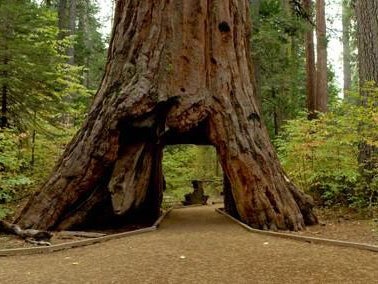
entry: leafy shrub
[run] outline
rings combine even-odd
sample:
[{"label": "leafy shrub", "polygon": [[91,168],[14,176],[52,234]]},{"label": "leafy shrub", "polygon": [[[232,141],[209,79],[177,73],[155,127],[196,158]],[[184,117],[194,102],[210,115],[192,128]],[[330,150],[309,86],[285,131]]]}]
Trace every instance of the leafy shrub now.
[{"label": "leafy shrub", "polygon": [[15,196],[18,189],[22,189],[31,184],[31,180],[20,172],[27,167],[27,162],[23,156],[23,150],[20,145],[21,141],[25,139],[25,135],[23,133],[19,134],[10,129],[5,129],[0,131],[0,218],[4,217],[9,211],[5,209],[5,207],[1,205],[11,201]]},{"label": "leafy shrub", "polygon": [[[349,101],[358,102],[358,97],[352,95],[348,102],[339,103],[328,113],[319,115],[319,119],[307,121],[307,114],[303,113],[298,119],[287,121],[283,133],[275,141],[282,164],[292,179],[302,190],[312,193],[319,203],[327,205],[337,204],[350,205],[361,207],[377,205],[378,197],[378,191],[377,150],[371,152],[368,160],[362,162],[358,159],[362,143],[377,149],[378,145],[378,116],[377,112],[378,90],[371,87],[366,90],[368,94],[365,98],[364,103],[353,103]],[[365,167],[362,163],[369,163],[371,167]]]},{"label": "leafy shrub", "polygon": [[65,145],[72,135],[74,129],[67,129],[60,134],[55,128],[55,134],[37,134],[33,143],[30,133],[26,132],[20,132],[11,128],[0,129],[0,219],[12,212],[6,207],[8,203],[21,199],[31,194],[34,190],[36,185],[44,181],[56,162],[57,158],[61,155]]}]

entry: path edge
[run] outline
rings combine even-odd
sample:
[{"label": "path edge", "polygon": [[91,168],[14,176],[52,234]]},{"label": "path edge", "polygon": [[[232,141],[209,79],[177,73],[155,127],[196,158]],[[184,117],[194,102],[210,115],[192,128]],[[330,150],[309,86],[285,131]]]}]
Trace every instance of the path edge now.
[{"label": "path edge", "polygon": [[366,250],[376,252],[378,252],[378,246],[368,244],[364,243],[357,243],[353,242],[322,238],[303,236],[293,235],[293,234],[277,232],[255,229],[251,227],[232,216],[227,213],[223,210],[216,208],[215,211],[222,215],[223,215],[235,222],[242,227],[247,230],[251,232],[264,235],[289,239],[316,244],[320,244],[338,246],[358,249],[362,250]]},{"label": "path edge", "polygon": [[140,234],[150,232],[156,231],[166,216],[171,212],[173,208],[169,208],[162,213],[160,217],[156,220],[152,226],[144,228],[131,231],[114,234],[104,236],[100,237],[94,238],[63,243],[49,246],[41,247],[18,248],[10,249],[0,249],[0,257],[29,255],[38,254],[50,253],[63,250],[86,246],[104,242],[107,241],[126,237]]}]

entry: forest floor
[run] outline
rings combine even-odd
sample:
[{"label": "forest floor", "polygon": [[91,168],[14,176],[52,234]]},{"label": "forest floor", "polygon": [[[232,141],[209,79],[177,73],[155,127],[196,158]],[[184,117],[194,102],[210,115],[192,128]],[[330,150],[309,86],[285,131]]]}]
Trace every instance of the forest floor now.
[{"label": "forest floor", "polygon": [[378,283],[378,253],[349,248],[344,248],[327,245],[319,245],[261,235],[249,232],[225,217],[215,212],[213,206],[204,206],[173,210],[164,220],[158,231],[128,237],[90,246],[47,254],[0,258],[0,278],[2,283],[184,283],[325,283]]},{"label": "forest floor", "polygon": [[[289,232],[293,234],[322,238],[326,238],[346,241],[378,245],[378,218],[369,218],[357,211],[340,207],[342,208],[316,208],[316,214],[319,219],[319,225],[306,227],[305,231],[295,232]],[[28,243],[23,240],[11,235],[7,235],[0,233],[0,249],[35,247],[35,245]],[[55,234],[51,240],[51,244],[58,244],[86,239],[86,237],[69,236],[61,234]],[[110,233],[116,233],[143,228],[144,227],[129,226],[131,227],[124,227]],[[108,234],[109,230],[107,231],[99,231],[102,233]],[[220,206],[224,202],[215,202]],[[373,214],[378,216],[377,211]]]},{"label": "forest floor", "polygon": [[293,234],[323,238],[362,243],[378,245],[378,215],[376,211],[372,214],[377,217],[368,217],[357,211],[346,208],[319,208],[315,211],[319,219],[319,224],[314,226],[308,226],[305,230],[298,232],[292,232]]}]

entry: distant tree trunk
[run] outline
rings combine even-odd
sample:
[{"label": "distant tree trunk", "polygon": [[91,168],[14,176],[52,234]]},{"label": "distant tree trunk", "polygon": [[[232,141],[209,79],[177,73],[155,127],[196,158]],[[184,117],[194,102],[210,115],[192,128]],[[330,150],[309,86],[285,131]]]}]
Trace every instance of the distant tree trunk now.
[{"label": "distant tree trunk", "polygon": [[[368,82],[373,82],[376,88],[378,85],[378,18],[378,1],[369,1],[357,0],[355,6],[356,10],[357,28],[358,56],[359,78],[361,99],[361,103],[365,106],[369,93],[363,90],[364,85]],[[370,144],[366,141],[362,141],[360,145],[359,158],[359,162],[366,178],[371,181],[375,172],[377,172],[378,166],[377,162],[374,158],[378,152],[378,148]]]},{"label": "distant tree trunk", "polygon": [[[70,36],[74,36],[75,35],[76,27],[76,16],[77,4],[76,0],[70,0],[69,3],[69,26],[68,24],[69,34]],[[71,65],[74,65],[75,63],[75,52],[74,45],[71,45],[68,50],[67,53],[67,54],[69,57],[68,63]]]},{"label": "distant tree trunk", "polygon": [[250,50],[249,41],[250,27],[249,0],[206,1],[160,0],[153,1],[119,0],[116,7],[113,33],[109,48],[108,59],[104,78],[84,124],[67,148],[51,176],[41,189],[27,204],[16,222],[23,227],[62,229],[88,221],[89,216],[100,216],[111,207],[113,213],[106,222],[110,222],[116,215],[125,217],[138,210],[138,216],[156,217],[159,212],[163,187],[163,179],[161,161],[163,147],[168,144],[186,143],[215,145],[237,212],[241,220],[255,228],[300,230],[306,225],[318,222],[312,211],[312,199],[297,189],[288,179],[279,163],[258,110],[251,78]]},{"label": "distant tree trunk", "polygon": [[67,0],[59,0],[58,5],[58,22],[59,34],[59,38],[62,39],[65,37],[65,31],[67,28]]},{"label": "distant tree trunk", "polygon": [[273,87],[271,91],[272,91],[272,101],[274,102],[273,115],[273,121],[274,131],[274,135],[277,136],[281,127],[281,116],[280,107],[277,106],[277,92],[276,88]]},{"label": "distant tree trunk", "polygon": [[84,46],[85,52],[81,54],[81,62],[77,63],[80,65],[83,64],[83,67],[84,65],[86,70],[85,70],[83,78],[83,84],[88,88],[90,88],[90,69],[91,71],[89,59],[90,54],[89,50],[93,49],[92,48],[93,42],[92,44],[92,39],[89,32],[89,24],[90,2],[89,0],[85,0],[82,4],[78,17],[79,23],[77,28],[77,32],[84,35],[84,38],[82,43]]},{"label": "distant tree trunk", "polygon": [[[306,87],[307,109],[309,114],[309,118],[314,118],[316,109],[316,74],[315,61],[314,38],[314,34],[313,27],[308,23],[308,29],[305,35],[305,42],[306,64]],[[308,15],[312,15],[313,5],[312,0],[304,0],[304,7]]]},{"label": "distant tree trunk", "polygon": [[350,37],[351,14],[350,0],[343,0],[342,5],[342,22],[343,32],[342,36],[343,48],[343,70],[344,84],[343,88],[344,92],[344,98],[348,98],[348,91],[350,91],[351,85],[351,60]]},{"label": "distant tree trunk", "polygon": [[326,31],[325,8],[325,0],[316,0],[316,24],[317,46],[317,52],[316,75],[316,103],[315,110],[321,112],[326,112],[328,109],[328,90],[327,67],[327,46]]},{"label": "distant tree trunk", "polygon": [[[2,83],[1,92],[1,111],[0,128],[6,128],[8,125],[8,119],[7,115],[8,109],[7,111],[8,103],[8,87],[6,82],[4,82]],[[6,58],[3,59],[4,70],[2,73],[2,78],[6,80],[8,76],[7,70],[6,70],[8,63],[8,59]]]},{"label": "distant tree trunk", "polygon": [[378,16],[378,1],[368,1],[356,0],[357,33],[358,51],[358,61],[360,84],[362,86],[368,81],[374,81],[378,84]]},{"label": "distant tree trunk", "polygon": [[7,94],[8,90],[6,84],[3,84],[2,88],[2,92],[1,117],[1,122],[0,127],[3,128],[7,127],[8,123],[7,116]]},{"label": "distant tree trunk", "polygon": [[30,164],[33,170],[34,170],[35,160],[35,154],[36,136],[36,125],[37,113],[36,111],[34,112],[33,123],[32,137],[31,146],[31,157]]}]

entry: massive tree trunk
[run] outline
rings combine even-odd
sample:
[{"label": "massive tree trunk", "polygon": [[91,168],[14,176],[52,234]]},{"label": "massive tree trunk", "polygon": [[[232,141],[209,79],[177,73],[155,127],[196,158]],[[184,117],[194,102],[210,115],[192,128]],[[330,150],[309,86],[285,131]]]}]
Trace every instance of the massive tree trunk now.
[{"label": "massive tree trunk", "polygon": [[161,161],[163,147],[168,144],[187,143],[215,145],[232,196],[231,200],[241,220],[256,228],[300,230],[307,224],[313,224],[318,221],[312,212],[312,200],[293,185],[285,175],[271,144],[255,101],[249,61],[249,38],[250,30],[249,0],[208,1],[160,0],[153,1],[119,0],[116,7],[113,31],[104,78],[90,110],[87,120],[67,148],[52,174],[39,193],[30,200],[17,220],[19,226],[49,229],[62,229],[85,222],[112,209],[114,213],[107,216],[108,221],[116,215],[126,218],[133,212],[154,218],[159,214],[163,184]]}]

